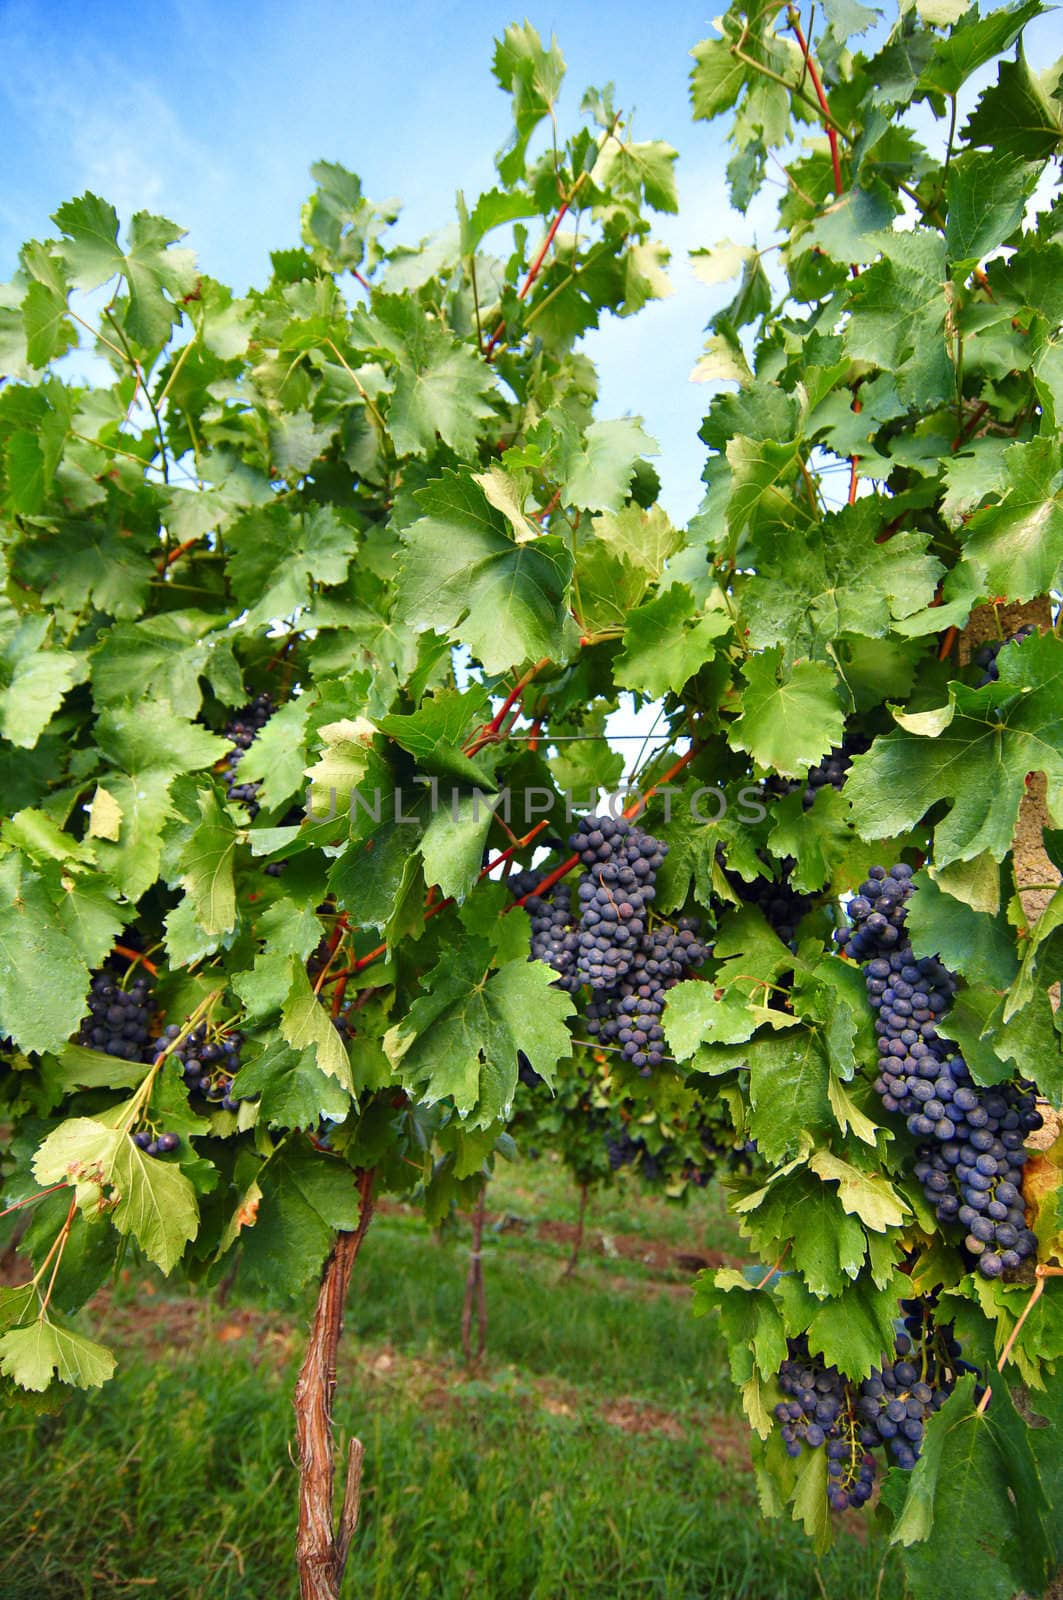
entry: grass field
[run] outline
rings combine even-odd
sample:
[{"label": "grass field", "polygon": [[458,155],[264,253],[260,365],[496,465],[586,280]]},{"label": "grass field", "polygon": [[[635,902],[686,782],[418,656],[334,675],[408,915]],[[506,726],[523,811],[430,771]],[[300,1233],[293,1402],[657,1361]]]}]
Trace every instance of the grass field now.
[{"label": "grass field", "polygon": [[[562,1283],[577,1199],[560,1171],[545,1162],[506,1169],[492,1186],[483,1248],[489,1322],[487,1358],[472,1375],[461,1365],[459,1331],[468,1246],[467,1221],[439,1242],[412,1213],[390,1208],[377,1215],[355,1271],[335,1415],[340,1443],[357,1430],[366,1452],[363,1510],[343,1593],[359,1600],[584,1600],[636,1596],[665,1600],[897,1600],[899,1571],[857,1523],[817,1566],[798,1528],[759,1517],[743,1422],[735,1410],[718,1333],[689,1314],[692,1260],[741,1259],[743,1249],[711,1187],[686,1211],[626,1189],[591,1201],[583,1261]],[[307,1308],[270,1308],[235,1293],[226,1305],[174,1296],[160,1280],[117,1284],[94,1310],[121,1361],[115,1381],[52,1416],[11,1415],[0,1427],[0,1600],[89,1600],[154,1594],[169,1600],[287,1600],[297,1594],[291,1559],[295,1505],[290,1398]]]}]

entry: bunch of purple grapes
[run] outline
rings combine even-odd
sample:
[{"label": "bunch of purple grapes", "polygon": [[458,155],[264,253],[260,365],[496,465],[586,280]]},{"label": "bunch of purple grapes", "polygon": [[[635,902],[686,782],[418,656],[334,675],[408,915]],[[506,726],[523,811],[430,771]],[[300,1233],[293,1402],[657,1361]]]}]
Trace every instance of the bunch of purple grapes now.
[{"label": "bunch of purple grapes", "polygon": [[791,858],[785,858],[778,865],[779,877],[759,877],[747,884],[736,871],[728,871],[725,876],[742,903],[757,907],[779,939],[791,949],[795,948],[798,925],[814,904],[815,896],[794,890],[788,878],[794,864]]},{"label": "bunch of purple grapes", "polygon": [[154,1058],[152,1053],[147,1053],[151,1036],[151,1023],[154,1010],[149,979],[143,975],[136,976],[127,988],[123,988],[112,971],[102,970],[93,975],[88,1000],[89,1016],[82,1022],[78,1036],[78,1044],[131,1062]]},{"label": "bunch of purple grapes", "polygon": [[518,899],[528,895],[524,905],[531,923],[531,957],[552,967],[558,974],[556,986],[574,995],[583,983],[577,972],[579,932],[573,921],[570,885],[559,882],[549,895],[541,897],[534,892],[547,873],[530,869],[510,876],[509,887]]},{"label": "bunch of purple grapes", "polygon": [[876,1460],[860,1442],[860,1429],[853,1411],[847,1380],[837,1367],[827,1365],[820,1356],[810,1357],[806,1336],[788,1340],[788,1355],[781,1365],[777,1381],[785,1399],[776,1404],[774,1411],[787,1454],[796,1459],[804,1448],[825,1449],[828,1462],[828,1499],[832,1509],[839,1511],[863,1505],[871,1496],[876,1474]]},{"label": "bunch of purple grapes", "polygon": [[179,1147],[180,1139],[176,1133],[170,1131],[159,1133],[153,1132],[147,1129],[140,1129],[132,1137],[134,1144],[148,1155],[155,1156],[171,1152]]},{"label": "bunch of purple grapes", "polygon": [[250,816],[254,819],[259,809],[256,798],[261,786],[259,782],[241,783],[238,778],[238,767],[243,755],[272,716],[276,708],[270,694],[260,694],[240,710],[223,731],[234,747],[227,760],[223,775],[228,799],[246,804]]},{"label": "bunch of purple grapes", "polygon": [[955,1381],[950,1371],[940,1371],[935,1362],[920,1361],[909,1337],[902,1334],[897,1336],[893,1360],[879,1365],[861,1384],[855,1410],[860,1421],[859,1442],[866,1447],[885,1446],[901,1469],[912,1470],[920,1452],[927,1418],[944,1404],[952,1390]]},{"label": "bunch of purple grapes", "polygon": [[[180,1063],[184,1082],[189,1091],[226,1111],[235,1112],[242,1102],[232,1094],[232,1083],[239,1069],[243,1035],[238,1032],[226,1032],[211,1040],[206,1028],[201,1026],[189,1033],[172,1051],[173,1057]],[[179,1024],[171,1024],[163,1032],[162,1041],[165,1045],[178,1038],[181,1032]]]},{"label": "bunch of purple grapes", "polygon": [[884,1448],[902,1470],[912,1470],[921,1451],[927,1418],[942,1407],[955,1386],[957,1372],[972,1369],[963,1361],[950,1327],[934,1327],[932,1302],[903,1301],[905,1332],[897,1333],[891,1357],[883,1357],[867,1378],[857,1385],[819,1355],[810,1356],[806,1335],[788,1341],[788,1354],[779,1371],[778,1382],[784,1397],[773,1409],[787,1454],[797,1458],[804,1448],[824,1448],[828,1463],[828,1500],[834,1511],[862,1505],[871,1497],[877,1468],[874,1450]]},{"label": "bunch of purple grapes", "polygon": [[848,955],[863,964],[869,1001],[877,1016],[879,1067],[874,1086],[887,1110],[905,1116],[909,1131],[920,1139],[914,1172],[940,1221],[966,1228],[965,1245],[984,1276],[995,1279],[1037,1253],[1037,1238],[1026,1225],[1022,1188],[1026,1135],[1043,1125],[1032,1084],[1021,1081],[986,1088],[975,1084],[957,1045],[937,1031],[956,991],[956,979],[935,958],[916,958],[905,935],[906,904],[913,891],[911,868],[901,863],[888,871],[875,866],[847,909],[853,927],[839,931],[838,940]]},{"label": "bunch of purple grapes", "polygon": [[578,883],[574,908],[571,890],[562,882],[546,897],[535,892],[548,874],[532,869],[511,875],[508,888],[523,902],[531,920],[531,958],[543,960],[558,973],[557,986],[574,994],[586,984],[594,995],[587,1008],[588,1031],[606,1045],[613,1043],[646,1076],[665,1061],[664,1036],[660,1021],[666,991],[705,961],[708,951],[699,938],[697,920],[683,917],[676,925],[649,929],[648,914],[655,892],[655,877],[666,856],[667,846],[622,818],[592,816],[582,820],[569,842],[585,869]]},{"label": "bunch of purple grapes", "polygon": [[647,930],[648,908],[655,895],[655,880],[668,848],[625,819],[608,817],[583,818],[569,842],[586,870],[578,883],[579,921],[576,970],[579,981],[596,990],[612,989],[632,968],[641,941]]}]

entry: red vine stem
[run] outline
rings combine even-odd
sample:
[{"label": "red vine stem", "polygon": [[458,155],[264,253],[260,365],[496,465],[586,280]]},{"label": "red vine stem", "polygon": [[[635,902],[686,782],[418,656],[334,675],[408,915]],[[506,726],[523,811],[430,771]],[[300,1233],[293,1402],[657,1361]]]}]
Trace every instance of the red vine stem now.
[{"label": "red vine stem", "polygon": [[533,514],[534,519],[542,523],[552,512],[557,507],[560,502],[562,491],[558,488],[545,506]]},{"label": "red vine stem", "polygon": [[181,543],[172,551],[160,557],[156,564],[156,571],[161,574],[198,543],[201,536],[196,536]]},{"label": "red vine stem", "polygon": [[[563,219],[568,212],[580,189],[589,175],[589,169],[585,169],[576,179],[555,215],[542,244],[529,268],[523,284],[518,291],[517,299],[523,301],[537,278]],[[495,349],[505,333],[504,319],[492,335],[484,353],[485,359],[490,360]],[[614,134],[620,119],[618,113],[599,146],[599,153]]]},{"label": "red vine stem", "polygon": [[58,1183],[12,1204],[0,1212],[0,1219],[13,1212],[38,1201],[49,1195],[67,1187],[66,1183]]},{"label": "red vine stem", "polygon": [[[838,137],[820,75],[812,56],[809,42],[805,38],[796,9],[791,6],[788,12],[788,23],[795,36],[803,57],[805,65],[824,119],[824,126],[830,149],[835,197],[840,197],[844,192]],[[850,479],[848,495],[848,505],[856,502],[858,484],[858,455],[850,456]],[[859,268],[854,265],[851,270],[854,277],[859,275]],[[860,403],[854,399],[853,410],[860,411]]]},{"label": "red vine stem", "polygon": [[[1044,1291],[1049,1276],[1063,1276],[1063,1268],[1039,1264],[1035,1270],[1037,1281],[1033,1291],[1017,1320],[1005,1344],[997,1364],[997,1370],[1002,1371],[1010,1356],[1022,1328],[1027,1318]],[[976,1408],[975,1415],[981,1415],[986,1411],[993,1390],[987,1386]]]},{"label": "red vine stem", "polygon": [[550,664],[550,657],[541,659],[520,678],[510,691],[499,710],[492,719],[464,749],[463,754],[467,757],[471,757],[487,744],[493,742],[501,733],[505,720],[511,709],[529,683],[533,681],[537,674]]},{"label": "red vine stem", "polygon": [[133,967],[138,964],[143,965],[146,971],[154,977],[158,977],[158,968],[146,955],[131,948],[116,943],[113,947],[113,953],[127,959]]},{"label": "red vine stem", "polygon": [[845,191],[841,171],[838,138],[820,76],[803,33],[797,12],[792,7],[788,13],[788,23],[792,30],[802,53],[807,70],[823,116],[831,154],[835,194],[839,196]]},{"label": "red vine stem", "polygon": [[754,1287],[757,1289],[763,1288],[770,1280],[777,1271],[779,1271],[792,1245],[793,1240],[789,1240],[778,1258]]},{"label": "red vine stem", "polygon": [[[562,221],[568,211],[576,190],[581,185],[583,174],[574,189],[561,205],[552,222],[542,245],[529,269],[524,282],[518,292],[518,299],[522,301],[526,296],[540,271]],[[505,324],[503,319],[492,334],[485,351],[485,359],[490,360],[496,347],[505,334]]]}]

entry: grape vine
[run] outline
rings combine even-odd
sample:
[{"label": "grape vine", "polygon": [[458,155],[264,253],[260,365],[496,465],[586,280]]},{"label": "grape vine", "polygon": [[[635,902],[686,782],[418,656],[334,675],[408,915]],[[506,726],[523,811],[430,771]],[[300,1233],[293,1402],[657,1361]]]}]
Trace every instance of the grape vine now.
[{"label": "grape vine", "polygon": [[[334,1496],[333,1387],[344,1296],[380,1196],[416,1199],[430,1225],[480,1204],[489,1173],[518,1145],[561,1155],[578,1185],[651,1181],[691,1205],[711,1173],[739,1221],[750,1260],[699,1276],[694,1309],[717,1318],[750,1430],[763,1508],[795,1517],[825,1549],[835,1511],[873,1501],[913,1596],[1044,1594],[1063,1559],[1051,1498],[1060,1463],[1063,873],[1063,559],[1061,85],[1037,0],[979,9],[928,2],[898,10],[732,6],[693,51],[693,117],[728,128],[727,185],[738,213],[777,187],[777,221],[693,252],[705,304],[704,503],[684,529],[666,513],[634,382],[625,415],[603,417],[584,336],[611,317],[636,317],[669,286],[657,219],[679,208],[673,147],[637,134],[609,89],[566,101],[562,52],[525,23],[504,30],[493,67],[514,119],[490,185],[418,250],[392,240],[394,214],[339,163],[316,163],[296,247],[274,252],[266,281],[236,296],[185,248],[177,225],[87,193],[61,204],[0,291],[0,751],[8,809],[0,835],[0,1154],[5,1218],[23,1219],[18,1280],[0,1294],[0,1380],[6,1401],[108,1380],[116,1362],[82,1311],[119,1257],[211,1284],[238,1267],[255,1294],[319,1294],[296,1396],[300,1502],[297,1556],[303,1600],[335,1600],[355,1541],[359,1450],[348,1496]],[[653,711],[653,732],[627,772],[608,735],[617,710]]]}]

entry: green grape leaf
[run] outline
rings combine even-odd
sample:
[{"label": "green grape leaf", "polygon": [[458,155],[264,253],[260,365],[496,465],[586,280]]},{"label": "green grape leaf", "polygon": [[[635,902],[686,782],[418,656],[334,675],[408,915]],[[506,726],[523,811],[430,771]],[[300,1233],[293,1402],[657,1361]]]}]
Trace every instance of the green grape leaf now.
[{"label": "green grape leaf", "polygon": [[297,1052],[280,1039],[273,1037],[256,1053],[243,1060],[231,1092],[238,1097],[257,1096],[259,1100],[259,1118],[272,1128],[316,1128],[322,1118],[341,1121],[349,1109],[351,1096],[336,1078],[320,1071],[313,1046]]},{"label": "green grape leaf", "polygon": [[538,33],[530,23],[508,25],[501,40],[496,41],[493,69],[497,81],[512,97],[515,128],[511,143],[497,156],[497,167],[505,185],[515,184],[524,174],[526,153],[529,140],[543,118],[550,113],[561,87],[565,71],[564,60],[553,37],[549,47],[544,47]]},{"label": "green grape leaf", "polygon": [[833,1187],[825,1184],[803,1166],[795,1164],[795,1170],[784,1169],[760,1189],[738,1200],[734,1208],[743,1219],[743,1226],[767,1260],[777,1259],[789,1243],[789,1260],[801,1274],[811,1292],[819,1298],[836,1297],[849,1288],[867,1255],[867,1235],[857,1218],[844,1212]]},{"label": "green grape leaf", "polygon": [[1004,479],[1001,502],[978,511],[967,522],[963,559],[978,563],[984,570],[984,593],[1007,595],[1011,600],[1028,600],[1063,583],[1063,451],[1057,439],[1041,437],[1012,445],[1003,452]]},{"label": "green grape leaf", "polygon": [[65,293],[60,292],[41,282],[32,282],[27,290],[22,303],[22,316],[26,339],[26,357],[31,366],[40,369],[65,352],[77,340],[69,317]]},{"label": "green grape leaf", "polygon": [[[88,1117],[75,1117],[63,1123],[43,1141],[33,1163],[34,1174],[41,1186],[74,1180],[80,1206],[93,1211],[105,1200],[108,1216],[119,1233],[132,1234],[143,1251],[165,1274],[171,1271],[198,1230],[198,1209],[192,1185],[177,1163],[150,1156],[138,1148],[122,1126],[113,1127]],[[119,1107],[108,1115],[116,1118],[125,1108]]]},{"label": "green grape leaf", "polygon": [[474,685],[464,691],[444,689],[425,699],[416,712],[408,715],[391,715],[376,720],[376,726],[414,756],[422,771],[489,789],[495,787],[494,781],[470,759],[463,754],[460,747],[474,731],[488,700],[482,686]]},{"label": "green grape leaf", "polygon": [[637,505],[630,504],[613,513],[604,513],[595,517],[592,524],[595,538],[603,542],[616,555],[624,559],[633,568],[646,573],[654,579],[659,578],[667,561],[682,545],[682,535],[673,526],[664,510],[658,504],[646,510]]},{"label": "green grape leaf", "polygon": [[986,852],[1000,862],[1010,849],[1028,771],[1044,771],[1048,777],[1050,811],[1063,817],[1063,641],[1040,635],[1002,650],[998,658],[1000,681],[976,691],[959,684],[950,685],[948,705],[931,712],[894,714],[900,728],[888,737],[877,739],[869,753],[855,758],[845,786],[857,828],[864,839],[892,838],[912,827],[939,801],[948,801],[948,810],[935,829],[934,860],[939,867]]},{"label": "green grape leaf", "polygon": [[885,1486],[885,1497],[896,1518],[891,1540],[902,1547],[905,1572],[914,1600],[930,1600],[941,1593],[942,1582],[961,1587],[977,1583],[978,1593],[1010,1600],[1017,1586],[1033,1593],[1042,1591],[1050,1552],[1046,1521],[1049,1511],[1038,1477],[1027,1429],[1015,1411],[1005,1390],[994,1409],[979,1415],[974,1408],[973,1378],[965,1375],[928,1426],[920,1457],[911,1474],[893,1473]]},{"label": "green grape leaf", "polygon": [[313,1047],[317,1066],[325,1074],[336,1079],[343,1089],[353,1092],[350,1064],[342,1039],[334,1026],[326,1009],[312,989],[304,966],[292,961],[292,981],[281,1011],[281,1031],[288,1044],[298,1051]]},{"label": "green grape leaf", "polygon": [[947,37],[935,40],[933,52],[920,78],[919,89],[946,95],[955,94],[976,70],[1012,45],[1028,22],[1045,10],[1040,0],[1022,0],[1021,4],[1003,5],[984,16],[979,16],[976,8],[964,7],[965,13],[951,29]]},{"label": "green grape leaf", "polygon": [[0,1371],[24,1389],[40,1392],[47,1388],[54,1377],[74,1387],[88,1389],[102,1386],[113,1374],[116,1364],[114,1356],[103,1346],[47,1318],[38,1318],[27,1326],[13,1329],[0,1337]]},{"label": "green grape leaf", "polygon": [[85,678],[87,668],[84,658],[63,649],[42,648],[45,625],[38,626],[36,619],[29,619],[14,636],[3,653],[3,663],[7,668],[8,685],[0,690],[0,735],[21,749],[33,749],[70,688]]},{"label": "green grape leaf", "polygon": [[168,698],[177,715],[196,718],[203,700],[200,680],[205,678],[227,704],[237,704],[242,697],[242,681],[228,640],[210,632],[215,619],[199,612],[170,612],[140,623],[118,623],[105,637],[93,655],[92,680],[99,702],[105,704],[160,694]]},{"label": "green grape leaf", "polygon": [[851,1379],[865,1378],[893,1350],[898,1299],[908,1293],[908,1280],[895,1270],[882,1288],[877,1288],[869,1277],[863,1275],[850,1285],[840,1299],[818,1300],[798,1277],[790,1273],[780,1278],[777,1293],[786,1309],[788,1326],[806,1328],[810,1350],[820,1354],[828,1365],[835,1365]]},{"label": "green grape leaf", "polygon": [[[304,1143],[288,1142],[260,1170],[260,1178],[248,1186],[230,1225],[231,1237],[239,1236],[244,1266],[252,1280],[271,1290],[292,1293],[315,1277],[334,1243],[337,1229],[352,1230],[358,1226],[360,1204],[356,1178],[350,1167],[337,1157],[322,1156]],[[223,1236],[223,1246],[232,1241]]]},{"label": "green grape leaf", "polygon": [[862,1171],[825,1150],[816,1150],[809,1159],[809,1167],[825,1182],[837,1182],[839,1201],[846,1212],[858,1216],[863,1224],[874,1231],[882,1232],[902,1226],[905,1218],[910,1214],[908,1207],[885,1178]]},{"label": "green grape leaf", "polygon": [[749,642],[754,648],[786,641],[792,652],[821,651],[825,643],[844,633],[880,638],[889,632],[893,623],[930,605],[945,568],[927,552],[930,538],[927,534],[897,533],[886,543],[875,542],[889,516],[888,503],[870,495],[822,519],[813,531],[776,537],[765,548],[766,572],[750,581],[742,596],[742,614],[749,627]]},{"label": "green grape leaf", "polygon": [[227,567],[237,598],[249,608],[245,626],[250,627],[300,613],[310,605],[313,584],[336,585],[344,580],[357,543],[354,530],[333,506],[319,506],[299,513],[282,504],[250,512],[228,530],[227,544],[232,550]]},{"label": "green grape leaf", "polygon": [[233,866],[238,834],[231,818],[222,811],[214,791],[203,789],[198,794],[200,822],[184,846],[179,862],[182,883],[193,905],[197,924],[208,934],[228,933],[236,924],[236,902]]},{"label": "green grape leaf", "polygon": [[628,495],[639,459],[658,452],[657,442],[644,432],[640,417],[591,422],[581,437],[573,435],[568,446],[560,452],[557,468],[562,484],[564,501],[580,508],[598,512],[620,512]]},{"label": "green grape leaf", "polygon": [[42,878],[16,850],[0,856],[0,1032],[13,1038],[23,1050],[58,1051],[79,1023],[85,1011],[89,976],[87,963],[76,941],[70,936]]},{"label": "green grape leaf", "polygon": [[570,1038],[563,1020],[573,1012],[571,997],[553,988],[553,973],[540,962],[510,961],[490,976],[473,983],[462,973],[441,976],[428,993],[415,1000],[404,1017],[384,1037],[384,1049],[403,1082],[426,1093],[433,1101],[452,1096],[459,1116],[476,1127],[485,1127],[509,1109],[517,1084],[517,1049],[527,1056],[535,1071],[552,1086],[557,1062],[570,1052]]},{"label": "green grape leaf", "polygon": [[908,907],[906,925],[916,957],[937,956],[950,970],[962,974],[969,982],[1004,989],[1015,979],[1018,969],[1013,932],[1002,914],[990,915],[975,910],[947,892],[925,872],[915,877],[917,891]]},{"label": "green grape leaf", "polygon": [[741,695],[741,715],[729,726],[728,741],[733,749],[746,750],[759,765],[775,769],[785,777],[798,778],[842,741],[844,719],[838,703],[834,671],[825,663],[812,661],[784,662],[783,648],[779,646],[746,659],[741,670],[747,684]]},{"label": "green grape leaf", "polygon": [[405,546],[399,601],[401,618],[417,631],[445,631],[452,640],[466,644],[489,672],[500,672],[531,659],[565,659],[574,631],[564,603],[572,568],[571,558],[561,539],[548,535],[518,546],[509,536],[508,525],[471,478],[447,471],[416,496],[425,514],[402,534]]},{"label": "green grape leaf", "polygon": [[999,62],[997,82],[983,91],[962,132],[962,138],[971,145],[988,147],[999,155],[1022,161],[1045,161],[1058,151],[1063,141],[1063,118],[1058,103],[1053,103],[1030,71],[1020,45],[1018,60]]},{"label": "green grape leaf", "polygon": [[722,612],[703,612],[696,606],[693,595],[683,584],[675,583],[651,600],[629,613],[626,626],[623,652],[616,661],[613,678],[619,684],[658,699],[669,691],[678,693],[703,664],[716,655],[716,641],[732,630],[731,618]]},{"label": "green grape leaf", "polygon": [[951,262],[978,260],[1009,238],[1021,222],[1026,204],[1035,187],[1042,169],[1041,162],[1018,162],[1012,155],[995,150],[987,155],[977,151],[968,152],[950,165],[947,182],[948,219],[945,235],[946,251]]},{"label": "green grape leaf", "polygon": [[913,231],[869,236],[868,252],[881,248],[884,258],[872,261],[850,288],[853,305],[844,336],[845,349],[853,360],[868,362],[892,376],[902,401],[925,408],[952,395],[955,380],[945,341],[946,312],[944,242],[938,233],[923,227]]},{"label": "green grape leaf", "polygon": [[352,338],[365,348],[384,350],[398,365],[386,421],[397,453],[422,457],[435,449],[437,435],[459,455],[472,456],[484,427],[495,415],[496,386],[490,368],[469,345],[454,338],[436,319],[430,318],[415,299],[408,295],[374,296],[372,319],[362,315],[354,320]]},{"label": "green grape leaf", "polygon": [[59,207],[53,218],[65,236],[58,246],[74,286],[85,291],[95,289],[119,273],[127,280],[129,303],[124,320],[128,333],[137,343],[153,348],[164,344],[180,314],[174,299],[194,288],[195,260],[191,251],[170,248],[185,232],[164,218],[137,211],[129,226],[129,251],[123,252],[118,244],[118,219],[114,207],[87,191],[84,195]]}]

